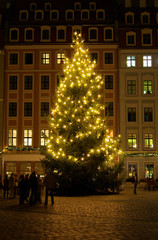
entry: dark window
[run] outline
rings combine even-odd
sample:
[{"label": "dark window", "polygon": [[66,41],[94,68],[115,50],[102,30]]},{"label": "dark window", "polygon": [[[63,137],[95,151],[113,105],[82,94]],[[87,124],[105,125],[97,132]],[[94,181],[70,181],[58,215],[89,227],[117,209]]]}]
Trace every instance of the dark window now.
[{"label": "dark window", "polygon": [[50,30],[46,29],[42,31],[42,39],[45,40],[49,40],[49,31]]},{"label": "dark window", "polygon": [[18,31],[16,30],[11,30],[11,40],[18,40]]},{"label": "dark window", "polygon": [[10,102],[9,105],[9,117],[16,117],[17,115],[17,103],[15,102]]},{"label": "dark window", "polygon": [[31,30],[26,30],[26,40],[32,40],[33,38],[33,31]]},{"label": "dark window", "polygon": [[133,22],[133,16],[131,15],[127,15],[127,22],[128,24],[132,24]]},{"label": "dark window", "polygon": [[41,102],[41,116],[43,117],[44,116],[48,116],[49,114],[49,102]]},{"label": "dark window", "polygon": [[21,20],[26,20],[27,18],[27,13],[26,12],[22,12],[21,15]]},{"label": "dark window", "polygon": [[49,11],[51,9],[51,5],[49,4],[45,4],[45,10]]},{"label": "dark window", "polygon": [[9,79],[9,90],[17,90],[17,76],[10,76]]},{"label": "dark window", "polygon": [[142,19],[144,24],[148,24],[149,20],[149,19],[148,15],[143,15]]},{"label": "dark window", "polygon": [[130,94],[136,94],[136,81],[134,80],[128,80],[127,83],[127,93]]},{"label": "dark window", "polygon": [[68,20],[72,20],[73,18],[73,12],[67,12],[67,18]]},{"label": "dark window", "polygon": [[145,107],[144,110],[144,120],[145,122],[149,122],[153,121],[153,118],[152,107]]},{"label": "dark window", "polygon": [[42,76],[41,77],[41,89],[47,89],[45,90],[49,89],[49,76],[45,75],[47,76],[44,75]]},{"label": "dark window", "polygon": [[65,38],[65,30],[61,29],[59,30],[58,31],[58,40],[64,40]]},{"label": "dark window", "polygon": [[57,12],[52,12],[51,14],[51,18],[52,20],[56,20],[58,15],[57,16]]},{"label": "dark window", "polygon": [[90,8],[91,10],[95,10],[95,4],[94,3],[90,3]]},{"label": "dark window", "polygon": [[30,102],[25,102],[24,105],[24,115],[25,117],[30,116],[32,116],[32,103]]},{"label": "dark window", "polygon": [[91,53],[91,61],[96,61],[97,64],[98,62],[98,53]]},{"label": "dark window", "polygon": [[135,43],[134,40],[134,35],[128,35],[128,44],[134,44]]},{"label": "dark window", "polygon": [[151,34],[143,34],[143,44],[151,44]]},{"label": "dark window", "polygon": [[105,75],[105,89],[113,89],[113,75]]},{"label": "dark window", "polygon": [[113,53],[106,53],[104,54],[105,58],[105,64],[113,64]]},{"label": "dark window", "polygon": [[105,105],[105,116],[113,116],[113,102],[106,102]]},{"label": "dark window", "polygon": [[136,120],[136,108],[134,107],[135,108],[131,107],[129,108],[128,109],[128,121],[131,122],[135,122]]},{"label": "dark window", "polygon": [[95,29],[91,29],[90,32],[90,40],[96,40],[97,38],[97,30]]},{"label": "dark window", "polygon": [[97,16],[97,17],[99,20],[103,20],[104,18],[104,16],[103,11],[98,11]]},{"label": "dark window", "polygon": [[112,39],[112,30],[110,29],[105,29],[105,39],[110,40]]},{"label": "dark window", "polygon": [[82,14],[82,19],[88,19],[88,12],[87,11],[83,11]]},{"label": "dark window", "polygon": [[31,10],[34,10],[32,11],[36,10],[36,4],[31,4]]},{"label": "dark window", "polygon": [[11,53],[10,56],[10,64],[14,65],[15,63],[15,65],[18,64],[18,54],[16,53]]},{"label": "dark window", "polygon": [[81,8],[81,7],[80,3],[76,4],[78,3],[75,4],[75,9],[78,10],[82,9]]},{"label": "dark window", "polygon": [[33,64],[33,54],[31,53],[25,53],[25,64]]},{"label": "dark window", "polygon": [[64,80],[65,75],[57,75],[57,86],[61,85],[60,84],[60,79],[62,81],[63,78]]},{"label": "dark window", "polygon": [[24,79],[24,89],[27,90],[32,90],[33,82],[33,77],[29,75],[27,76],[25,76]]},{"label": "dark window", "polygon": [[37,20],[41,20],[42,18],[42,12],[37,12],[36,14],[36,18]]}]

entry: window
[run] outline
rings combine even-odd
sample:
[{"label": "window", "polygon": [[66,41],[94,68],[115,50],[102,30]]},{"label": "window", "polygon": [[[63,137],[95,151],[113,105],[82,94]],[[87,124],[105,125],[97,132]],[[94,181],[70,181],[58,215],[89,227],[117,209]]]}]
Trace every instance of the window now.
[{"label": "window", "polygon": [[61,64],[64,63],[65,57],[65,53],[61,52],[62,53],[57,53],[57,64]]},{"label": "window", "polygon": [[17,103],[15,102],[10,102],[9,105],[9,117],[16,117],[17,115]]},{"label": "window", "polygon": [[49,130],[48,129],[44,129],[42,130],[41,131],[41,139],[40,143],[41,141],[41,146],[46,146],[47,140],[49,137]]},{"label": "window", "polygon": [[10,129],[8,135],[8,146],[17,146],[17,130],[13,129]]},{"label": "window", "polygon": [[148,134],[146,133],[144,137],[144,144],[145,148],[150,148],[148,149],[153,148],[153,134]]},{"label": "window", "polygon": [[35,11],[37,8],[37,4],[35,3],[30,3],[30,9],[31,11]]},{"label": "window", "polygon": [[96,10],[96,3],[94,2],[90,2],[92,3],[89,3],[90,10]]},{"label": "window", "polygon": [[92,63],[94,60],[97,64],[98,62],[98,53],[90,53],[91,55],[91,59]]},{"label": "window", "polygon": [[113,75],[105,75],[105,89],[113,89]]},{"label": "window", "polygon": [[75,4],[75,10],[80,10],[81,8],[81,3],[77,2]]},{"label": "window", "polygon": [[87,10],[82,10],[81,13],[81,19],[84,20],[88,20],[89,18],[89,11]]},{"label": "window", "polygon": [[150,14],[146,12],[144,13],[142,13],[141,16],[141,23],[144,24],[149,24],[150,22]]},{"label": "window", "polygon": [[33,64],[33,53],[25,53],[25,64],[29,65],[27,64]]},{"label": "window", "polygon": [[128,177],[131,178],[135,175],[136,172],[137,174],[137,164],[133,163],[135,164],[129,164],[128,167]]},{"label": "window", "polygon": [[153,111],[152,107],[144,107],[144,122],[152,122],[153,120]]},{"label": "window", "polygon": [[128,80],[127,83],[127,93],[130,94],[136,94],[136,81],[134,80]]},{"label": "window", "polygon": [[104,20],[105,16],[105,14],[104,10],[97,10],[96,15],[97,20]]},{"label": "window", "polygon": [[143,56],[143,67],[152,67],[152,56]]},{"label": "window", "polygon": [[36,10],[35,15],[35,20],[43,20],[43,11],[41,10]]},{"label": "window", "polygon": [[113,102],[106,102],[105,105],[105,116],[113,116]]},{"label": "window", "polygon": [[136,134],[130,133],[132,134],[128,134],[128,148],[136,148],[137,147],[137,143]]},{"label": "window", "polygon": [[49,64],[50,62],[50,54],[48,53],[41,53],[41,64]]},{"label": "window", "polygon": [[144,94],[152,94],[152,81],[150,80],[144,80]]},{"label": "window", "polygon": [[152,164],[145,164],[145,178],[149,178],[149,179],[153,178],[154,172],[154,165]]},{"label": "window", "polygon": [[57,27],[57,40],[60,41],[65,41],[66,39],[66,27]]},{"label": "window", "polygon": [[27,76],[24,76],[24,90],[32,90],[33,84],[33,76],[29,75],[25,75]]},{"label": "window", "polygon": [[51,3],[45,3],[45,11],[50,11],[51,7]]},{"label": "window", "polygon": [[127,14],[126,12],[125,19],[126,24],[134,24],[134,13],[130,12],[128,12]]},{"label": "window", "polygon": [[126,33],[126,44],[129,45],[135,45],[136,43],[136,33],[134,32],[130,32]]},{"label": "window", "polygon": [[18,41],[19,39],[19,30],[17,29],[10,29],[10,41]]},{"label": "window", "polygon": [[41,102],[41,117],[48,116],[49,114],[49,102]]},{"label": "window", "polygon": [[57,77],[57,86],[61,85],[60,84],[60,79],[62,81],[63,78],[64,80],[65,75],[58,74]]},{"label": "window", "polygon": [[46,90],[50,89],[49,88],[49,76],[47,75],[42,75],[41,78],[41,89]]},{"label": "window", "polygon": [[113,40],[113,29],[111,28],[105,28],[104,31],[104,40],[107,40],[105,41],[109,40]]},{"label": "window", "polygon": [[136,65],[136,61],[135,56],[127,56],[127,63],[126,61],[127,67],[135,67]]},{"label": "window", "polygon": [[27,130],[29,129],[25,130],[24,131],[24,146],[32,146],[32,130]]},{"label": "window", "polygon": [[73,20],[74,18],[74,12],[71,10],[67,10],[66,13],[66,19],[69,20]]},{"label": "window", "polygon": [[50,19],[53,20],[58,20],[59,16],[59,12],[56,10],[52,10],[50,13]]},{"label": "window", "polygon": [[20,11],[20,20],[23,21],[28,20],[28,12],[23,10],[24,11]]},{"label": "window", "polygon": [[89,40],[98,40],[98,29],[89,29]]},{"label": "window", "polygon": [[17,90],[17,76],[9,76],[9,90]]},{"label": "window", "polygon": [[18,63],[18,53],[10,53],[10,64],[13,65],[17,65]]},{"label": "window", "polygon": [[128,110],[128,121],[131,122],[135,122],[136,120],[136,108],[134,107],[129,107]]},{"label": "window", "polygon": [[24,117],[31,117],[32,115],[32,102],[24,102]]},{"label": "window", "polygon": [[32,41],[34,38],[34,34],[33,29],[25,29],[25,41]]},{"label": "window", "polygon": [[50,29],[42,29],[41,27],[41,40],[47,41],[50,40]]},{"label": "window", "polygon": [[151,34],[149,33],[143,33],[143,44],[146,45],[151,45]]},{"label": "window", "polygon": [[104,53],[105,63],[106,64],[113,64],[113,53]]}]

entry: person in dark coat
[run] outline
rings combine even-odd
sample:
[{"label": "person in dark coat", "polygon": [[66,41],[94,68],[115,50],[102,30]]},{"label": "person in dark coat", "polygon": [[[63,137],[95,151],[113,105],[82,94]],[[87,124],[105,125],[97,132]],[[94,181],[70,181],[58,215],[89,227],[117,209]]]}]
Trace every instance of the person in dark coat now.
[{"label": "person in dark coat", "polygon": [[30,204],[35,204],[37,200],[37,193],[38,183],[37,178],[35,172],[32,172],[31,176],[30,174],[30,187],[31,193],[30,200]]},{"label": "person in dark coat", "polygon": [[47,205],[48,203],[48,196],[51,196],[51,202],[53,206],[54,202],[54,198],[53,193],[55,183],[54,182],[54,176],[50,173],[48,172],[45,177],[44,180],[44,185],[46,188],[45,197],[45,201],[44,205]]},{"label": "person in dark coat", "polygon": [[8,175],[6,174],[4,179],[3,190],[3,195],[5,199],[6,194],[7,192],[7,197],[8,199],[9,189],[9,182]]},{"label": "person in dark coat", "polygon": [[137,174],[136,172],[133,178],[135,180],[133,181],[134,185],[134,194],[136,194],[136,190],[138,182],[138,179]]}]

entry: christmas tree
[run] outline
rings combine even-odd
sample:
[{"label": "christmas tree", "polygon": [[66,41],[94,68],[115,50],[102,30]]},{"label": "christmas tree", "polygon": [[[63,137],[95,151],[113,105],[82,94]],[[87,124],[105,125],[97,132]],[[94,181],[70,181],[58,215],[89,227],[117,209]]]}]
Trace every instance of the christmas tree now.
[{"label": "christmas tree", "polygon": [[111,138],[109,128],[106,123],[107,121],[104,116],[105,108],[102,97],[103,81],[100,75],[96,74],[94,70],[96,63],[91,58],[88,48],[85,47],[84,42],[76,32],[72,44],[74,51],[72,59],[65,58],[63,70],[64,75],[60,79],[60,83],[56,93],[54,107],[53,107],[50,119],[50,126],[51,130],[50,137],[48,141],[46,151],[41,151],[45,156],[43,163],[45,167],[55,171],[58,176],[63,176],[74,184],[77,181],[79,185],[83,187],[88,182],[95,181],[99,171],[103,171],[106,169],[115,165],[117,156],[121,153],[119,146],[120,139],[119,135],[116,139]]}]

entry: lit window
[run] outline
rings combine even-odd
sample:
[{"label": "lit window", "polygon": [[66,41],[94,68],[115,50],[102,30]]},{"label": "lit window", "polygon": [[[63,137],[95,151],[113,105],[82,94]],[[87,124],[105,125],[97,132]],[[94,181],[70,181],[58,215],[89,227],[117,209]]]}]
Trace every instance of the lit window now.
[{"label": "lit window", "polygon": [[49,64],[50,62],[50,54],[48,53],[41,53],[41,64]]},{"label": "lit window", "polygon": [[152,67],[152,56],[143,56],[143,67]]},{"label": "lit window", "polygon": [[65,53],[57,53],[57,64],[63,64],[65,59]]},{"label": "lit window", "polygon": [[136,63],[135,56],[127,56],[127,60],[126,64],[127,62],[127,67],[135,67],[136,65]]},{"label": "lit window", "polygon": [[137,174],[137,164],[129,164],[128,167],[128,174],[129,178],[132,178],[135,174],[136,172]]},{"label": "lit window", "polygon": [[127,83],[127,93],[130,94],[136,94],[136,81],[134,80],[128,80]]},{"label": "lit window", "polygon": [[128,148],[136,148],[137,147],[137,143],[136,134],[128,134]]},{"label": "lit window", "polygon": [[41,139],[40,137],[41,141],[39,142],[41,142],[41,146],[46,146],[47,141],[49,137],[49,130],[48,129],[44,129],[42,130],[41,131]]},{"label": "lit window", "polygon": [[32,146],[32,130],[27,130],[29,129],[25,130],[24,131],[24,146]]},{"label": "lit window", "polygon": [[153,120],[153,111],[152,107],[144,107],[144,122],[152,122]]},{"label": "lit window", "polygon": [[153,148],[153,134],[145,134],[144,143],[145,148],[150,148],[148,149]]},{"label": "lit window", "polygon": [[152,94],[152,81],[150,80],[144,80],[144,94]]},{"label": "lit window", "polygon": [[134,107],[129,107],[128,110],[128,121],[131,122],[135,122],[136,120],[136,108]]},{"label": "lit window", "polygon": [[8,139],[8,146],[17,146],[17,130],[13,129],[11,129],[9,130]]}]

